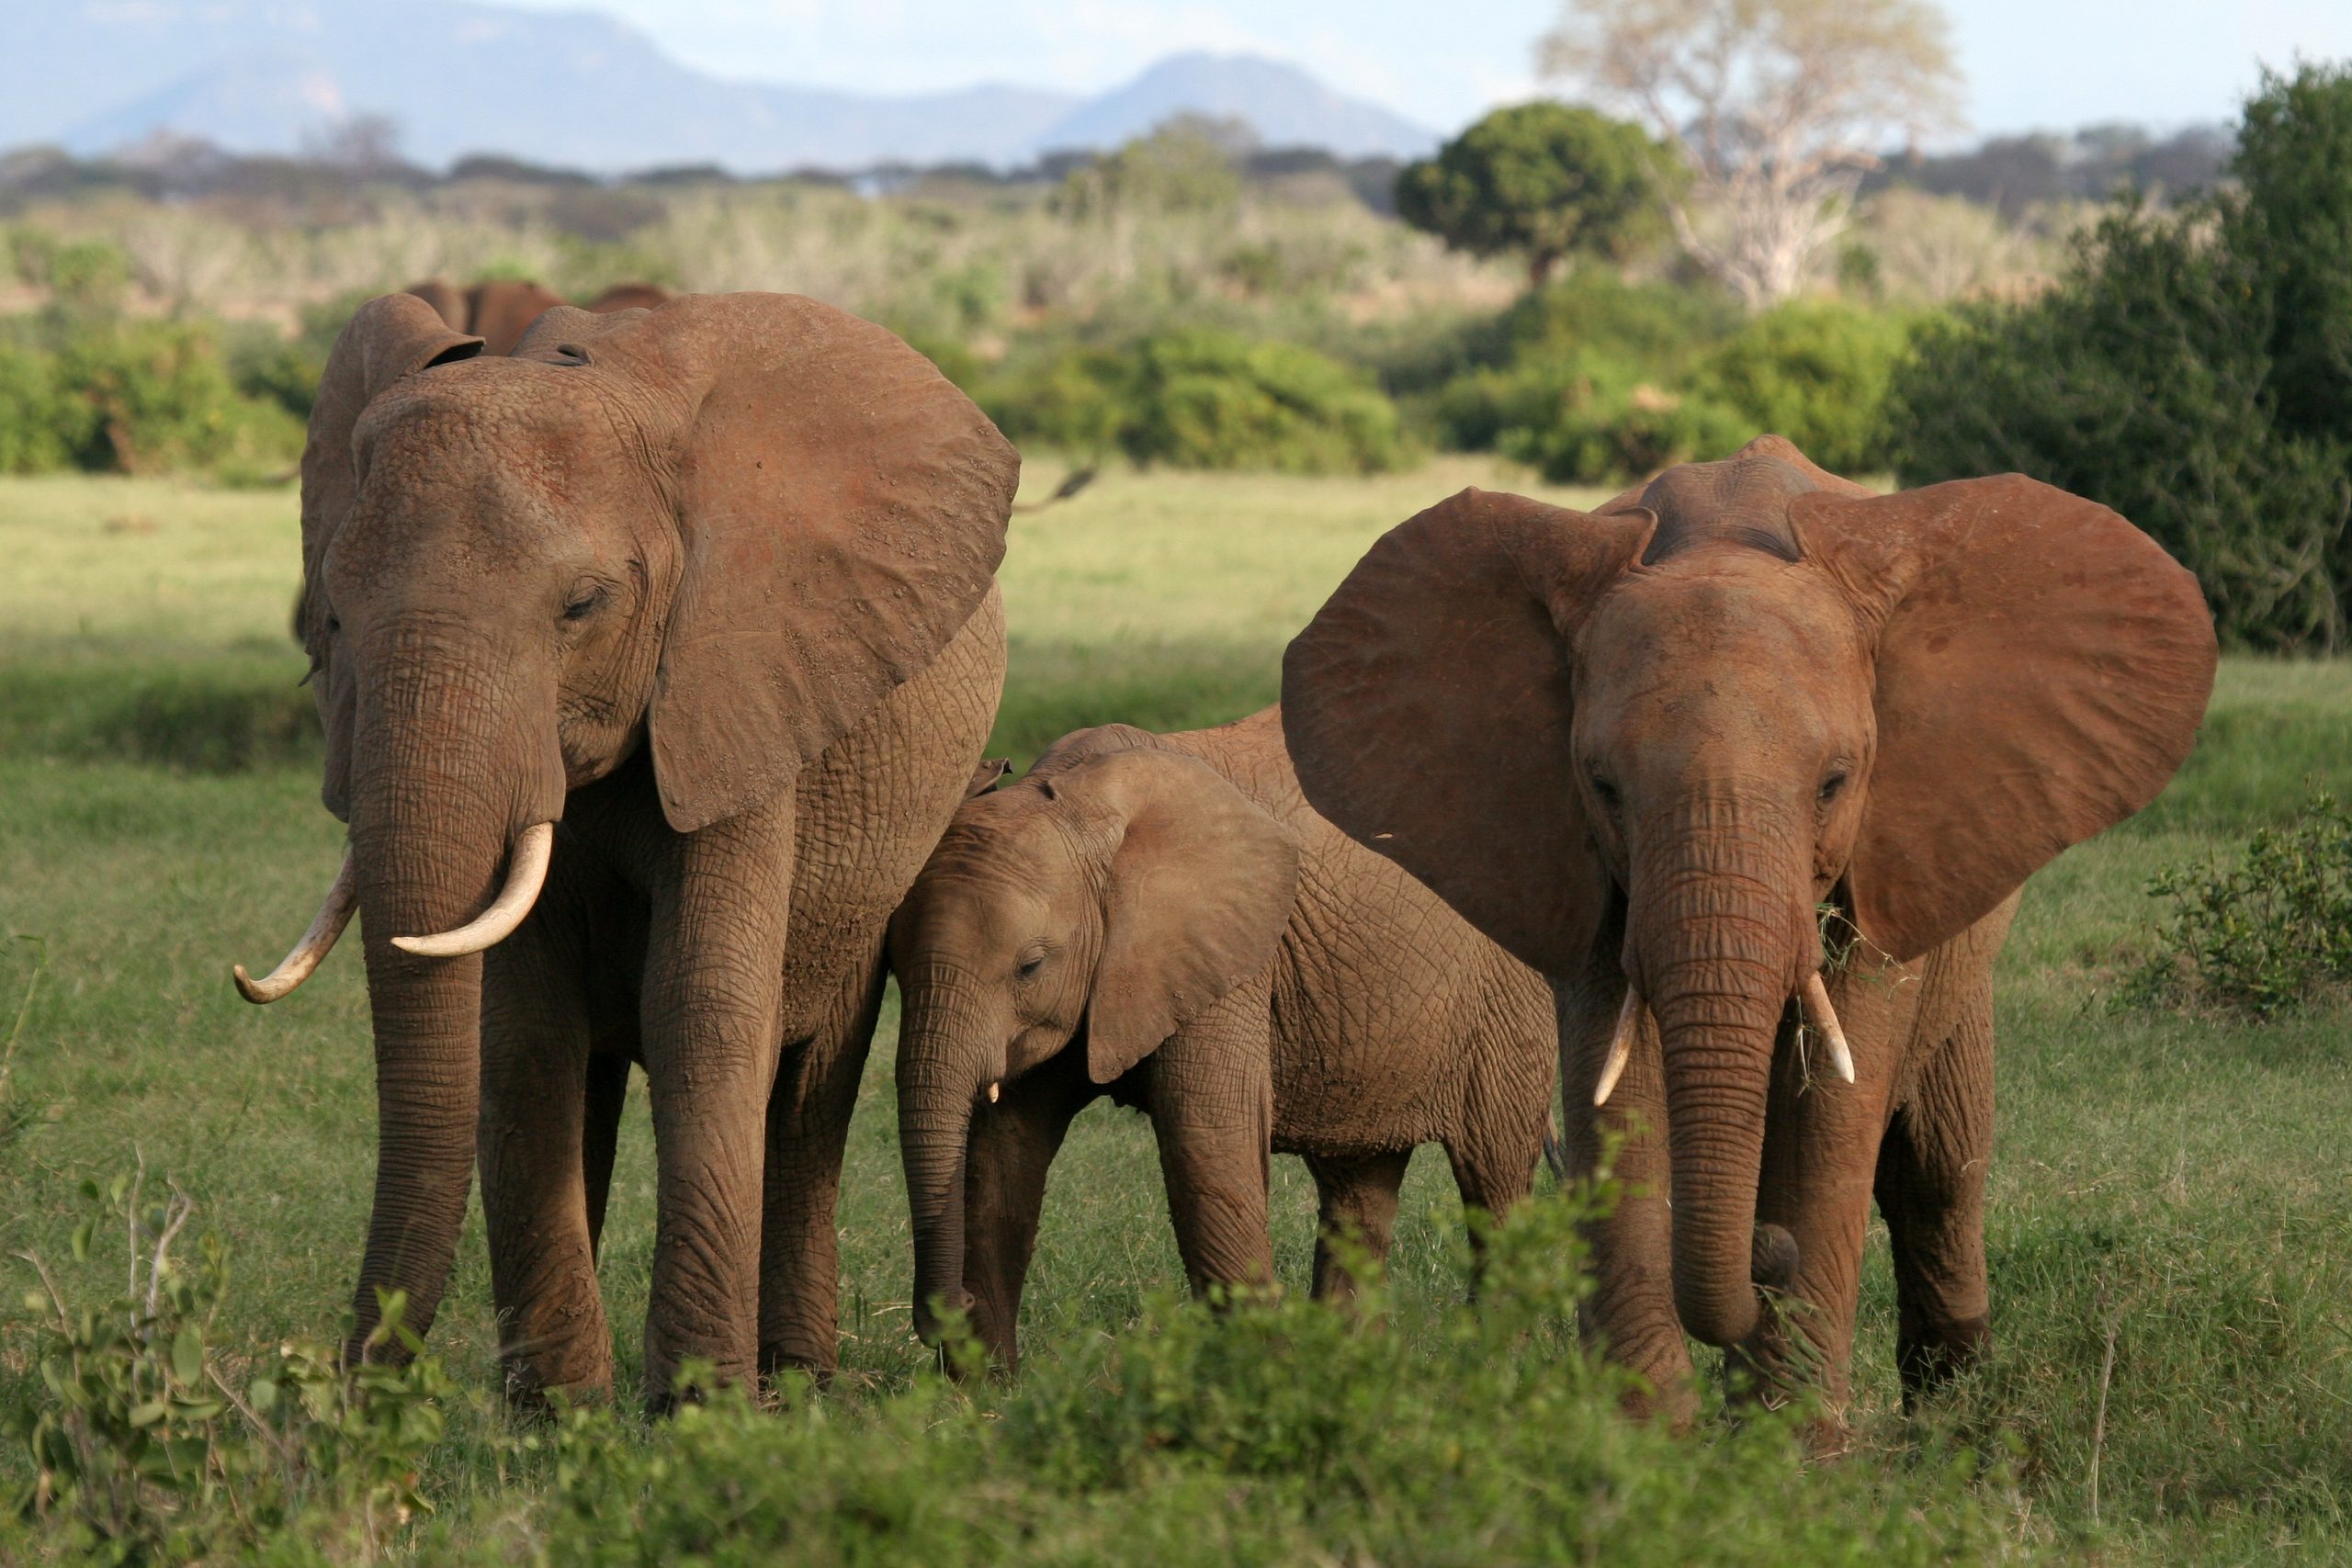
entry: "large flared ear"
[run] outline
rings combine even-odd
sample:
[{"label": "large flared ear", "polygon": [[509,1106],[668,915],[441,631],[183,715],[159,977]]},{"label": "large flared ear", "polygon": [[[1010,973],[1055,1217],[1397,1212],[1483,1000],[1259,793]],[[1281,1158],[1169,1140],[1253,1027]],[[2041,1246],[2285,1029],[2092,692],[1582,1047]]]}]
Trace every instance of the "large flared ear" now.
[{"label": "large flared ear", "polygon": [[1056,773],[1050,787],[1112,849],[1103,892],[1104,942],[1091,993],[1086,1032],[1089,1071],[1097,1084],[1114,1080],[1272,960],[1295,897],[1299,849],[1295,834],[1202,761],[1174,750],[1138,746],[1100,752]]},{"label": "large flared ear", "polygon": [[1591,515],[1473,488],[1402,524],[1377,542],[1285,652],[1282,688],[1284,737],[1307,802],[1351,836],[1401,865],[1512,954],[1549,976],[1579,974],[1610,888],[1581,805],[1571,749],[1571,637],[1593,603],[1637,560],[1657,520],[1645,510]]},{"label": "large flared ear", "polygon": [[590,360],[632,370],[674,426],[657,486],[673,504],[682,536],[682,578],[667,625],[650,714],[650,748],[664,815],[677,831],[693,831],[772,797],[950,642],[985,599],[1002,553],[1020,458],[984,414],[922,355],[886,330],[806,298],[751,293],[682,297],[647,312],[598,317],[570,310],[549,313],[523,346],[524,355],[576,348]]},{"label": "large flared ear", "polygon": [[313,662],[315,693],[329,741],[323,799],[338,818],[347,815],[349,688],[346,675],[327,667],[329,606],[316,586],[326,550],[347,516],[357,485],[352,434],[363,411],[376,396],[408,375],[480,353],[482,340],[451,329],[430,303],[410,292],[379,297],[362,305],[338,336],[329,355],[311,415],[300,470],[303,586],[299,603],[302,641]]},{"label": "large flared ear", "polygon": [[2141,809],[2156,796],[2189,752],[2210,695],[2218,655],[2211,620],[2195,579],[2149,537],[2109,508],[2017,474],[1939,484],[1868,500],[1809,494],[1792,507],[1805,554],[1836,576],[1879,630],[1876,671],[1877,754],[1848,877],[1858,929],[1899,961],[1915,958],[1980,919],[2053,855]]}]

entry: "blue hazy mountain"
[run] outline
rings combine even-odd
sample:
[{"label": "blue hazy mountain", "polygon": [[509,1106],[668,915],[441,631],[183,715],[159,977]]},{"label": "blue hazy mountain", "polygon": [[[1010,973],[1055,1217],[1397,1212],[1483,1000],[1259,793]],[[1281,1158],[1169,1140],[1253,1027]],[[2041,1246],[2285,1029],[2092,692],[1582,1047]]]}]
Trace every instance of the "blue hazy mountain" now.
[{"label": "blue hazy mountain", "polygon": [[0,147],[51,141],[86,153],[124,146],[161,131],[209,140],[238,152],[293,152],[342,120],[376,114],[394,120],[406,155],[436,165],[474,151],[603,171],[711,161],[745,173],[808,166],[854,168],[882,161],[1019,163],[1043,150],[1111,146],[1181,111],[1243,118],[1268,145],[1317,145],[1343,154],[1420,152],[1434,137],[1382,107],[1340,95],[1298,68],[1259,57],[1185,54],[1159,62],[1130,83],[1092,98],[1001,84],[923,95],[885,96],[721,79],[675,62],[634,27],[591,11],[548,12],[447,0],[7,0],[0,62]]}]

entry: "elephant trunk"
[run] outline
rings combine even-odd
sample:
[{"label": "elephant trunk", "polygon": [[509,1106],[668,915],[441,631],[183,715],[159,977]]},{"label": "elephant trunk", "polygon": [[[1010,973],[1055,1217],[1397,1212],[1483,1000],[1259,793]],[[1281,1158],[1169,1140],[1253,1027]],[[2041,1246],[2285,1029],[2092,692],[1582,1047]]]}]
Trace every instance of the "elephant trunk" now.
[{"label": "elephant trunk", "polygon": [[1671,1168],[1672,1279],[1677,1312],[1687,1332],[1713,1346],[1736,1345],[1756,1330],[1760,1310],[1757,1284],[1785,1285],[1795,1269],[1794,1242],[1781,1227],[1756,1225],[1757,1202],[1774,1050],[1784,1009],[1813,939],[1797,897],[1782,890],[1810,885],[1792,880],[1766,836],[1718,820],[1697,823],[1652,853],[1633,877],[1629,956],[1661,1038]]},{"label": "elephant trunk", "polygon": [[973,1303],[966,1288],[967,1156],[974,1106],[991,1059],[954,999],[962,987],[954,975],[928,965],[910,978],[902,975],[904,1010],[898,1067],[901,1148],[912,1222],[915,1258],[914,1325],[925,1344],[937,1345],[942,1333],[939,1308],[967,1312]]},{"label": "elephant trunk", "polygon": [[[504,711],[496,726],[466,710],[489,705],[485,695],[448,678],[448,658],[391,660],[362,699],[355,729],[350,816],[352,855],[363,922],[378,1089],[379,1155],[370,1220],[356,1294],[354,1336],[345,1352],[356,1359],[379,1321],[379,1291],[406,1293],[406,1327],[422,1336],[434,1319],[453,1259],[474,1165],[480,1085],[481,956],[436,957],[403,951],[393,939],[463,926],[495,895],[520,823],[560,815],[560,775],[549,798],[547,780],[481,738],[522,730]],[[373,1352],[379,1359],[401,1359],[397,1342]]]}]

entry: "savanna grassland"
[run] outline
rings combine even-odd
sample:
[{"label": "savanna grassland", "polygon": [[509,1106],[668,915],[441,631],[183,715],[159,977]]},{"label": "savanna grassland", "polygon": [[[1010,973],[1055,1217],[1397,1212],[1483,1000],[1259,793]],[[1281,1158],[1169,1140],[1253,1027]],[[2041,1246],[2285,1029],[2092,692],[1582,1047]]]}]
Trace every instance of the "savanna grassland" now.
[{"label": "savanna grassland", "polygon": [[[883,1562],[936,1554],[974,1561],[1824,1562],[2080,1559],[2114,1562],[2352,1559],[2352,1011],[2326,1003],[2261,1022],[2110,1007],[2120,976],[2154,938],[2147,878],[2292,818],[2312,777],[2352,794],[2352,670],[2230,658],[2196,757],[2155,807],[2037,876],[2000,971],[2000,1122],[1989,1224],[1998,1350],[1930,1419],[1900,1415],[1893,1370],[1894,1303],[1882,1238],[1864,1280],[1853,1458],[1810,1470],[1778,1421],[1717,1419],[1689,1439],[1616,1421],[1608,1382],[1567,1352],[1561,1314],[1574,1290],[1571,1203],[1550,1191],[1509,1241],[1485,1308],[1464,1312],[1462,1216],[1435,1152],[1416,1161],[1397,1228],[1385,1335],[1299,1306],[1216,1319],[1169,1299],[1179,1273],[1145,1123],[1103,1106],[1082,1116],[1057,1168],[1025,1312],[1031,1362],[1019,1387],[948,1392],[910,1334],[910,1247],[895,1145],[888,1013],[852,1136],[842,1206],[843,1375],[825,1395],[789,1389],[776,1415],[727,1404],[649,1433],[624,1411],[523,1429],[499,1415],[488,1274],[477,1216],[430,1343],[455,1387],[416,1484],[435,1509],[405,1524],[318,1477],[262,1548],[224,1523],[213,1559]],[[286,625],[297,556],[293,494],[61,476],[0,484],[0,1034],[40,970],[0,1084],[1,1410],[42,1405],[40,1315],[17,1305],[40,1257],[69,1301],[96,1306],[123,1287],[119,1240],[73,1260],[83,1185],[137,1167],[184,1189],[232,1261],[209,1355],[234,1386],[288,1337],[329,1336],[356,1261],[372,1168],[372,1078],[360,964],[341,953],[299,997],[266,1010],[236,999],[226,967],[274,960],[307,919],[337,859],[339,828],[316,803],[317,747]],[[1110,718],[1170,728],[1233,718],[1273,699],[1280,649],[1377,533],[1464,483],[1530,488],[1481,458],[1447,458],[1407,476],[1316,479],[1111,471],[1076,501],[1018,517],[1003,576],[1014,642],[997,750],[1024,760],[1066,728]],[[626,1125],[602,1275],[625,1386],[633,1385],[652,1235],[650,1136],[639,1085]],[[1297,1161],[1275,1161],[1276,1257],[1295,1296],[1306,1282],[1313,1194]],[[69,1560],[80,1550],[58,1522],[0,1527],[0,1560]],[[0,1481],[13,1495],[31,1472],[13,1438]],[[1035,463],[1026,491],[1042,497],[1060,473]]]}]

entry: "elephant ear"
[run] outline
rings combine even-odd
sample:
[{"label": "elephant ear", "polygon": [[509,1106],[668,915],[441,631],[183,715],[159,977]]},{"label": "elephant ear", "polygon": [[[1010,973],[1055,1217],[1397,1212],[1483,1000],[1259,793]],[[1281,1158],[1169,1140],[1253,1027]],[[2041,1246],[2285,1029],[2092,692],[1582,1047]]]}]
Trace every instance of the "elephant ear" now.
[{"label": "elephant ear", "polygon": [[551,313],[523,347],[530,355],[559,328],[588,359],[632,364],[659,400],[681,405],[672,472],[662,477],[682,529],[682,578],[665,634],[650,714],[650,748],[664,815],[677,831],[691,832],[772,797],[948,644],[984,600],[1002,554],[1019,457],[979,410],[918,353],[884,329],[800,296],[684,296],[650,311],[596,318],[572,310]]},{"label": "elephant ear", "polygon": [[1140,747],[1103,752],[1057,773],[1052,790],[1114,840],[1103,897],[1104,938],[1091,996],[1086,1033],[1089,1073],[1096,1084],[1114,1080],[1272,960],[1295,897],[1299,848],[1294,834],[1202,761],[1174,750]]},{"label": "elephant ear", "polygon": [[1592,845],[1571,750],[1571,637],[1593,601],[1636,562],[1657,520],[1644,509],[1595,516],[1472,488],[1397,526],[1374,545],[1284,654],[1282,692],[1284,737],[1306,801],[1351,837],[1403,866],[1503,948],[1547,976],[1581,971],[1611,885]]},{"label": "elephant ear", "polygon": [[2153,540],[2109,508],[2017,474],[1939,484],[1869,500],[1808,494],[1791,509],[1806,556],[1830,570],[1880,628],[1876,671],[1877,754],[1848,878],[1859,930],[1900,961],[1919,955],[1979,920],[2056,853],[2134,813],[2154,799],[2189,752],[2211,691],[2218,655],[2211,617],[2195,580]]},{"label": "elephant ear", "polygon": [[[482,339],[452,330],[432,304],[410,292],[379,297],[362,305],[336,338],[324,368],[311,413],[300,468],[303,586],[298,611],[301,637],[316,673],[324,666],[328,649],[325,597],[314,591],[328,547],[346,518],[358,483],[352,434],[368,402],[398,380],[437,365],[472,357],[481,350]],[[328,737],[328,757],[322,798],[336,817],[345,817],[348,768],[348,681],[329,669],[314,691]]]}]

